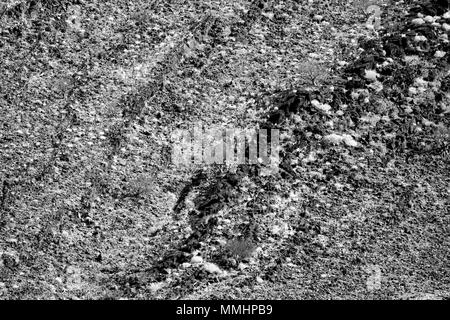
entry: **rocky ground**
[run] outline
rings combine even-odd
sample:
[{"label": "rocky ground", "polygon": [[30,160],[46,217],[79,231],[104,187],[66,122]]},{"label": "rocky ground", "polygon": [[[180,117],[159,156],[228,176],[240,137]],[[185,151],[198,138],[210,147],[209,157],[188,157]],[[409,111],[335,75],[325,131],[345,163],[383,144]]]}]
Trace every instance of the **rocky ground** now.
[{"label": "rocky ground", "polygon": [[[5,1],[0,8],[0,149],[0,299],[446,299],[450,298],[449,237],[450,161],[450,89],[449,50],[450,13],[447,0],[407,1],[304,0],[290,1],[186,1],[182,0],[32,1]],[[171,163],[171,132],[200,123],[226,128],[278,128],[281,132],[281,160],[277,174],[263,175],[265,165],[213,166],[182,166]],[[380,19],[372,18],[377,12],[364,12],[371,4],[380,10]]]}]

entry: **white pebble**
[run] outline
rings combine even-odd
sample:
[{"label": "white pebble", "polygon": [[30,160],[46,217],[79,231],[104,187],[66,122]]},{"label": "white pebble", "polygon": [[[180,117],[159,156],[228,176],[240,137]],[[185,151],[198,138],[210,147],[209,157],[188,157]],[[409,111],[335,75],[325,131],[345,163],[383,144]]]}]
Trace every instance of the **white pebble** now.
[{"label": "white pebble", "polygon": [[206,271],[213,274],[222,274],[223,272],[217,265],[207,262],[209,263],[205,263],[203,266],[205,270]]},{"label": "white pebble", "polygon": [[376,81],[378,76],[380,75],[374,70],[365,70],[365,78],[372,81]]},{"label": "white pebble", "polygon": [[350,135],[348,134],[344,134],[343,136],[343,140],[345,144],[352,147],[356,147],[358,144],[356,140]]},{"label": "white pebble", "polygon": [[424,19],[420,18],[415,18],[417,19],[413,19],[412,22],[413,24],[417,25],[421,25],[425,23]]},{"label": "white pebble", "polygon": [[194,264],[199,264],[203,262],[203,258],[200,256],[193,256],[191,259],[191,263]]},{"label": "white pebble", "polygon": [[419,77],[415,79],[414,82],[416,86],[421,87],[426,87],[428,83],[427,81],[426,81],[422,78]]},{"label": "white pebble", "polygon": [[271,233],[276,235],[280,233],[281,232],[281,228],[279,226],[275,225],[275,227],[274,225],[271,231],[273,232]]},{"label": "white pebble", "polygon": [[438,51],[440,50],[436,51],[434,56],[437,58],[441,58],[445,56],[446,54],[446,52],[442,51]]},{"label": "white pebble", "polygon": [[428,15],[428,17],[427,15],[424,19],[423,17],[423,20],[428,23],[433,23],[435,20],[433,17]]},{"label": "white pebble", "polygon": [[416,35],[414,39],[415,42],[418,42],[427,41],[427,38],[424,36],[422,36]]},{"label": "white pebble", "polygon": [[324,140],[329,142],[329,143],[337,145],[341,143],[343,141],[343,137],[342,136],[338,134],[333,133],[324,137]]},{"label": "white pebble", "polygon": [[319,15],[315,15],[313,19],[317,21],[321,21],[323,18],[323,16]]},{"label": "white pebble", "polygon": [[409,90],[408,90],[411,95],[413,95],[417,94],[417,89],[414,87],[410,87]]}]

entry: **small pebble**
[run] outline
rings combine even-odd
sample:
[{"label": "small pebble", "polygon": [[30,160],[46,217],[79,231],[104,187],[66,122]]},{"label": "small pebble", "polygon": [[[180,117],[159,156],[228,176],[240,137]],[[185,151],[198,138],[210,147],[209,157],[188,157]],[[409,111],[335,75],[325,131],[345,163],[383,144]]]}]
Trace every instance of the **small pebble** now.
[{"label": "small pebble", "polygon": [[319,15],[315,15],[313,19],[316,21],[321,21],[323,18],[323,16]]},{"label": "small pebble", "polygon": [[434,56],[437,58],[441,58],[445,56],[446,54],[446,52],[442,51],[438,51],[440,50],[436,51]]},{"label": "small pebble", "polygon": [[410,87],[409,90],[408,90],[411,95],[413,95],[417,94],[417,89],[414,87]]},{"label": "small pebble", "polygon": [[203,258],[200,256],[195,256],[191,258],[191,263],[194,264],[199,264],[203,262]]},{"label": "small pebble", "polygon": [[218,274],[223,274],[224,272],[216,265],[212,263],[205,263],[203,266],[205,271],[209,272],[207,273]]},{"label": "small pebble", "polygon": [[420,18],[415,18],[417,19],[413,19],[412,22],[413,24],[417,25],[421,25],[425,23],[424,19]]},{"label": "small pebble", "polygon": [[417,42],[427,41],[427,38],[425,36],[421,36],[417,35],[416,37],[415,35],[414,41]]},{"label": "small pebble", "polygon": [[423,20],[428,23],[433,23],[435,20],[433,17],[428,15],[428,17],[427,15],[424,19],[423,17]]}]

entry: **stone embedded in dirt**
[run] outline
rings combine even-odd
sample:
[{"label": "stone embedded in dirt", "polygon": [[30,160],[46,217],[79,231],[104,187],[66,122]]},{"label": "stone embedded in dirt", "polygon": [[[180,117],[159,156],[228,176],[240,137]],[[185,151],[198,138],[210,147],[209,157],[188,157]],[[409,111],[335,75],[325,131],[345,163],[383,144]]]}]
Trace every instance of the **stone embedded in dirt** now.
[{"label": "stone embedded in dirt", "polygon": [[420,42],[427,41],[427,38],[425,36],[421,36],[417,35],[416,37],[415,35],[414,41],[416,42]]},{"label": "stone embedded in dirt", "polygon": [[66,273],[70,275],[73,274],[79,274],[81,272],[80,269],[74,266],[68,266],[66,269]]},{"label": "stone embedded in dirt", "polygon": [[329,238],[327,236],[323,235],[319,235],[318,234],[317,239],[319,243],[322,247],[326,247],[327,243],[328,245]]},{"label": "stone embedded in dirt", "polygon": [[421,25],[425,23],[424,19],[420,18],[415,18],[417,19],[413,19],[412,22],[413,24],[417,25]]},{"label": "stone embedded in dirt", "polygon": [[422,78],[420,77],[414,79],[414,84],[418,87],[426,87],[428,84],[429,83]]},{"label": "stone embedded in dirt", "polygon": [[343,139],[342,136],[334,133],[333,133],[324,137],[324,140],[330,142],[332,144],[336,144],[336,145],[341,143]]},{"label": "stone embedded in dirt", "polygon": [[243,270],[247,268],[249,266],[243,263],[239,263],[238,265],[238,269],[241,270]]},{"label": "stone embedded in dirt", "polygon": [[156,235],[160,230],[160,228],[156,227],[150,227],[148,231],[149,236],[151,237],[156,236]]},{"label": "stone embedded in dirt", "polygon": [[337,181],[334,185],[334,188],[339,191],[343,190],[344,189],[344,185],[338,182]]},{"label": "stone embedded in dirt", "polygon": [[351,135],[347,134],[340,135],[335,133],[333,133],[324,137],[324,140],[332,144],[333,144],[337,145],[342,143],[342,142],[349,146],[355,147],[359,144],[357,142]]},{"label": "stone embedded in dirt", "polygon": [[281,227],[276,225],[274,227],[273,225],[272,231],[271,229],[272,234],[279,234],[281,231]]},{"label": "stone embedded in dirt", "polygon": [[318,100],[314,99],[310,101],[312,102],[311,103],[314,107],[319,108],[317,107],[321,104],[320,103]]},{"label": "stone embedded in dirt", "polygon": [[410,94],[411,95],[416,95],[417,93],[417,89],[414,87],[410,87],[408,90],[408,91]]},{"label": "stone embedded in dirt", "polygon": [[320,21],[323,20],[323,16],[321,15],[315,15],[313,19],[316,21]]},{"label": "stone embedded in dirt", "polygon": [[378,79],[376,78],[380,76],[375,70],[365,70],[365,78],[372,81],[376,81]]},{"label": "stone embedded in dirt", "polygon": [[444,19],[450,19],[450,11],[447,11],[443,16]]},{"label": "stone embedded in dirt", "polygon": [[227,241],[223,239],[216,239],[215,242],[217,244],[220,246],[225,246],[227,243]]},{"label": "stone embedded in dirt", "polygon": [[413,112],[413,108],[412,110],[411,106],[406,106],[404,110],[406,114],[407,113],[408,114]]},{"label": "stone embedded in dirt", "polygon": [[151,283],[149,286],[150,291],[153,293],[155,293],[161,289],[165,286],[165,283],[163,282],[158,282],[154,283]]},{"label": "stone embedded in dirt", "polygon": [[445,30],[443,31],[447,31],[446,32],[450,31],[450,25],[446,23],[445,23],[441,25],[443,26],[441,27]]},{"label": "stone embedded in dirt", "polygon": [[259,277],[256,277],[256,282],[260,284],[264,282],[264,281],[261,277],[257,276]]},{"label": "stone embedded in dirt", "polygon": [[208,272],[208,273],[217,274],[221,275],[224,274],[224,271],[220,269],[217,265],[212,263],[206,262],[203,266],[204,270]]},{"label": "stone embedded in dirt", "polygon": [[445,56],[446,54],[446,52],[442,51],[438,51],[440,50],[436,51],[434,56],[437,58],[441,58]]},{"label": "stone embedded in dirt", "polygon": [[319,109],[327,113],[331,110],[331,106],[328,104],[321,104],[319,107]]},{"label": "stone embedded in dirt", "polygon": [[422,124],[425,126],[429,127],[430,126],[435,126],[433,127],[437,126],[434,122],[427,120],[429,119],[423,118],[422,120]]},{"label": "stone embedded in dirt", "polygon": [[200,256],[193,256],[191,259],[191,263],[194,264],[199,264],[203,262],[203,258]]},{"label": "stone embedded in dirt", "polygon": [[381,92],[383,89],[384,88],[382,83],[378,81],[376,81],[367,86],[377,92]]},{"label": "stone embedded in dirt", "polygon": [[331,110],[331,106],[328,104],[323,104],[318,101],[319,100],[313,99],[311,102],[311,103],[315,108],[325,112],[326,113],[327,113]]},{"label": "stone embedded in dirt", "polygon": [[412,55],[410,56],[404,56],[404,61],[409,64],[417,63],[420,59],[417,55]]},{"label": "stone embedded in dirt", "polygon": [[428,23],[433,23],[435,21],[434,17],[427,15],[429,16],[426,16],[423,20]]},{"label": "stone embedded in dirt", "polygon": [[274,18],[274,13],[272,12],[264,12],[261,14],[271,20]]},{"label": "stone embedded in dirt", "polygon": [[230,258],[229,257],[228,262],[231,266],[237,266],[237,264],[238,264],[236,259],[232,258]]},{"label": "stone embedded in dirt", "polygon": [[343,136],[343,140],[345,144],[352,147],[356,147],[358,144],[356,140],[354,140],[354,139],[351,135],[347,134],[344,134]]}]

